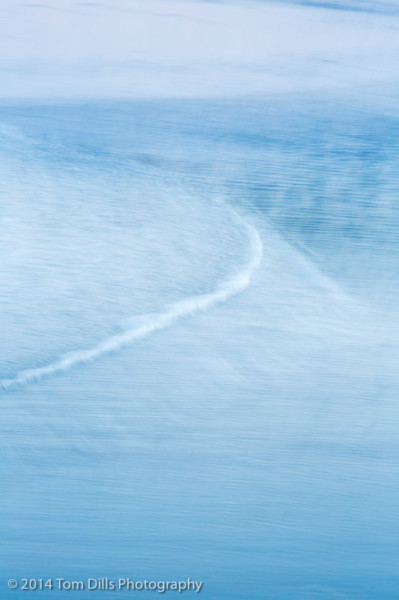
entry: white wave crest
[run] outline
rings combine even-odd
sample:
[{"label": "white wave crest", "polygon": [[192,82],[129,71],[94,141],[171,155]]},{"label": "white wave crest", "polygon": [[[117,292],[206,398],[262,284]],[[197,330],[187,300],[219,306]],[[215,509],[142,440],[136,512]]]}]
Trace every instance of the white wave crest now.
[{"label": "white wave crest", "polygon": [[234,219],[244,226],[249,236],[251,259],[244,269],[231,278],[223,282],[212,292],[194,296],[178,301],[159,313],[143,315],[135,319],[136,325],[119,334],[111,336],[92,348],[68,353],[53,362],[41,367],[24,370],[19,373],[13,378],[0,380],[0,387],[6,390],[16,386],[21,386],[54,374],[67,371],[76,365],[87,363],[124,347],[141,338],[168,327],[181,318],[203,311],[238,294],[247,288],[253,274],[261,264],[263,249],[260,237],[256,229],[247,223],[234,212]]}]

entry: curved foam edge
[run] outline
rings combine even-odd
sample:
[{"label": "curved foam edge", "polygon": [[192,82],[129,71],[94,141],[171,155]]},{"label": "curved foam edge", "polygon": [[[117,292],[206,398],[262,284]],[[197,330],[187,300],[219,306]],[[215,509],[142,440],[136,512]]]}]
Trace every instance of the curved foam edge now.
[{"label": "curved foam edge", "polygon": [[4,390],[24,385],[58,373],[65,372],[78,365],[91,362],[103,356],[127,346],[136,340],[147,337],[153,333],[171,326],[176,321],[186,316],[205,311],[217,304],[223,302],[245,290],[249,286],[252,276],[261,264],[263,252],[263,245],[257,230],[234,211],[230,208],[235,221],[245,228],[249,236],[251,257],[245,268],[232,277],[219,284],[214,291],[186,298],[178,301],[159,313],[140,316],[140,324],[121,333],[111,336],[89,349],[70,352],[45,366],[21,371],[13,378],[0,380],[0,387]]}]

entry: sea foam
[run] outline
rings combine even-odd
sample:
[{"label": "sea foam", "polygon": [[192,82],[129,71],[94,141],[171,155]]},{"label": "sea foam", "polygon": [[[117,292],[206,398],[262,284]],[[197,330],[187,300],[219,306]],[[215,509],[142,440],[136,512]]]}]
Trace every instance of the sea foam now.
[{"label": "sea foam", "polygon": [[5,390],[30,383],[58,373],[67,371],[80,364],[88,363],[131,344],[131,343],[168,327],[181,318],[205,311],[215,305],[225,301],[243,291],[249,286],[252,276],[261,264],[263,252],[263,245],[257,230],[230,208],[233,220],[245,230],[248,237],[250,258],[246,266],[235,275],[219,284],[213,292],[188,297],[174,303],[157,313],[141,315],[135,318],[135,326],[115,335],[109,337],[91,348],[70,352],[44,366],[20,371],[15,377],[6,379],[0,380],[0,387]]}]

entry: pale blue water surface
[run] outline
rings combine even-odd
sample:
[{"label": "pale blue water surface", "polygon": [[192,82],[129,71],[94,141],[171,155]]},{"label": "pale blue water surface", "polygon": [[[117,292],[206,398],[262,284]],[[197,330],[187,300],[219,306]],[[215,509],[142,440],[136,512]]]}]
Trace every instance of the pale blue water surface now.
[{"label": "pale blue water surface", "polygon": [[[62,598],[67,592],[10,592],[5,585],[9,577],[63,577],[76,580],[95,577],[165,580],[190,578],[203,581],[202,600],[394,600],[399,589],[398,328],[398,115],[371,104],[299,95],[239,100],[175,100],[77,103],[3,102],[0,108],[1,229],[0,301],[1,321],[1,598]],[[72,598],[131,598],[132,592],[69,592]],[[158,597],[158,592],[140,592],[146,597]]]}]

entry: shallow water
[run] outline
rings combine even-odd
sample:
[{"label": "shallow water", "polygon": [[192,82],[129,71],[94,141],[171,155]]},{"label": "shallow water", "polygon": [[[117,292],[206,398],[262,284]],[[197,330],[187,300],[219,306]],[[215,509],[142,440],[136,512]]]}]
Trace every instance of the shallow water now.
[{"label": "shallow water", "polygon": [[[288,100],[184,101],[41,105],[37,103],[3,104],[0,110],[1,196],[1,374],[2,588],[9,577],[119,578],[165,580],[190,578],[204,581],[202,599],[394,599],[397,594],[398,487],[397,430],[397,254],[398,238],[397,117],[375,107],[299,96]],[[73,598],[104,598],[110,591],[73,592]],[[133,592],[117,592],[117,598],[129,598]],[[41,597],[54,597],[55,592],[42,592]]]}]

